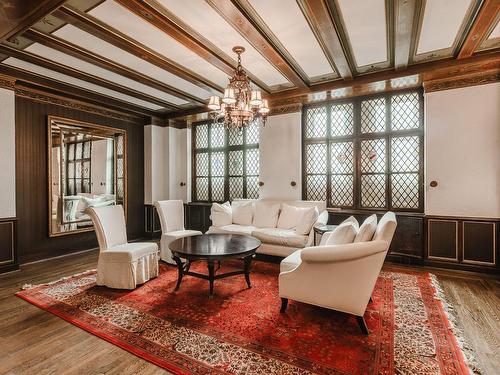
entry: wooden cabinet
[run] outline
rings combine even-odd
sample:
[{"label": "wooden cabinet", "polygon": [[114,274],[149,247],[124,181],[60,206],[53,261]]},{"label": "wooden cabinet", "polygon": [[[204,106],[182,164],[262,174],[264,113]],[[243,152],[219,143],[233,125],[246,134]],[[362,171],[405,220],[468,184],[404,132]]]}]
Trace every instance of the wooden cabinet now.
[{"label": "wooden cabinet", "polygon": [[17,218],[2,218],[0,221],[0,273],[15,270],[19,268],[18,262],[17,249],[17,241],[16,237],[17,229]]}]

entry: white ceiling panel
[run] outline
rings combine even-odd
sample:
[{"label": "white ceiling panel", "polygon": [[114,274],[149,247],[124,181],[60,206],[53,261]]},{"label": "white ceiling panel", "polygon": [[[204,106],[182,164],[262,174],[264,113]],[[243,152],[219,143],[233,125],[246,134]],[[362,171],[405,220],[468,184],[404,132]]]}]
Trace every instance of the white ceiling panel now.
[{"label": "white ceiling panel", "polygon": [[132,13],[112,0],[108,0],[103,3],[89,12],[89,14],[116,29],[129,37],[146,46],[158,53],[172,60],[178,64],[198,74],[223,87],[227,85],[228,81],[228,77],[225,73],[202,58],[154,26]]},{"label": "white ceiling panel", "polygon": [[386,61],[388,58],[387,48],[386,19],[385,0],[337,0],[339,5],[342,16],[357,66],[363,66]]},{"label": "white ceiling panel", "polygon": [[246,70],[250,72],[269,86],[289,83],[288,80],[276,69],[237,31],[230,25],[208,4],[203,0],[191,0],[187,1],[171,0],[157,0],[160,4],[173,13],[184,22],[228,55],[236,59],[235,53],[231,51],[234,46],[239,45],[243,46],[246,50],[242,56],[242,64]]},{"label": "white ceiling panel", "polygon": [[488,37],[488,39],[500,38],[500,21],[498,21],[496,26]]},{"label": "white ceiling panel", "polygon": [[[161,68],[119,48],[88,33],[68,24],[54,32],[53,35],[79,46],[101,56],[116,62],[149,77],[191,94],[202,99],[206,99],[212,94],[196,85],[181,78]],[[225,85],[229,82],[226,80]]]},{"label": "white ceiling panel", "polygon": [[25,49],[25,51],[32,53],[45,58],[79,70],[86,73],[99,77],[155,97],[177,105],[187,104],[189,102],[164,92],[138,82],[95,65],[61,52],[37,43],[35,43]]},{"label": "white ceiling panel", "polygon": [[16,58],[9,57],[1,63],[37,74],[65,83],[69,84],[101,94],[128,102],[146,108],[153,110],[160,110],[162,107],[109,89],[63,74],[45,68]]},{"label": "white ceiling panel", "polygon": [[418,43],[417,54],[429,52],[452,47],[458,32],[470,5],[472,0],[426,0],[424,14]]},{"label": "white ceiling panel", "polygon": [[282,0],[278,1],[260,0],[249,0],[252,6],[270,29],[309,77],[314,77],[334,73],[334,72],[301,10],[295,0]]}]

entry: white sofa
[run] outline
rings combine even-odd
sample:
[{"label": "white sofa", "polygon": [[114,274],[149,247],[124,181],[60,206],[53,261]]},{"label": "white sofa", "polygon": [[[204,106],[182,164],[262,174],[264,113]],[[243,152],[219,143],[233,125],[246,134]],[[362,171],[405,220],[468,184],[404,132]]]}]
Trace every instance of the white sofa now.
[{"label": "white sofa", "polygon": [[314,233],[313,227],[317,225],[325,225],[328,219],[328,213],[326,210],[326,202],[322,201],[303,201],[299,200],[295,201],[281,200],[247,200],[239,199],[232,202],[251,202],[255,210],[256,204],[273,205],[279,204],[282,208],[283,204],[290,206],[304,208],[309,207],[317,207],[319,215],[308,233],[304,235],[297,233],[294,228],[290,229],[286,229],[274,227],[264,227],[255,225],[255,220],[249,225],[242,225],[233,223],[220,226],[211,226],[206,233],[222,233],[250,235],[261,240],[262,244],[257,251],[257,253],[285,257],[300,249],[313,245]]},{"label": "white sofa", "polygon": [[[327,308],[355,315],[363,333],[368,334],[368,330],[363,316],[380,272],[395,231],[397,223],[394,213],[388,212],[381,218],[371,241],[309,247],[295,252],[281,262],[279,280],[279,294],[282,300],[281,312],[285,312],[289,299]],[[325,237],[323,243],[328,241],[329,232]]]}]

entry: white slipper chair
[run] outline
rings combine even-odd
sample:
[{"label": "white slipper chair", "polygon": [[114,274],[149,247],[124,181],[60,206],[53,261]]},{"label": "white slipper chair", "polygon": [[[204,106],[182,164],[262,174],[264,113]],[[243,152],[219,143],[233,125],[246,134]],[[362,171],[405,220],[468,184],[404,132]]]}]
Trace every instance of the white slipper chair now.
[{"label": "white slipper chair", "polygon": [[389,211],[381,219],[372,240],[367,242],[361,242],[336,245],[309,247],[295,252],[281,262],[279,280],[279,294],[282,300],[281,312],[284,313],[289,299],[327,308],[355,315],[363,333],[368,334],[368,330],[363,317],[368,304],[394,234],[397,224],[395,214]]},{"label": "white slipper chair", "polygon": [[182,200],[166,200],[154,202],[157,210],[160,219],[162,234],[160,244],[160,259],[171,264],[176,264],[172,257],[172,254],[169,248],[169,244],[175,240],[181,238],[203,234],[202,232],[194,230],[186,230],[184,226],[184,208]]},{"label": "white slipper chair", "polygon": [[94,225],[100,248],[97,271],[97,285],[101,285],[118,289],[135,289],[138,284],[142,284],[150,279],[158,276],[158,247],[156,243],[147,242],[143,243],[139,242],[127,243],[127,239],[125,219],[122,205],[112,205],[114,206],[95,207],[87,209],[86,212],[90,217]]}]

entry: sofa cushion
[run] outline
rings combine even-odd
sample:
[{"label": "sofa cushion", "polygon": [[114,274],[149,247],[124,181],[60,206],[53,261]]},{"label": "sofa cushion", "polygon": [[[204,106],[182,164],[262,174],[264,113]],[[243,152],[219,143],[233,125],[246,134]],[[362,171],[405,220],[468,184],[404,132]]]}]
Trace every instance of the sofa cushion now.
[{"label": "sofa cushion", "polygon": [[297,250],[282,260],[280,264],[280,272],[284,272],[293,270],[294,269],[301,264],[302,260],[301,259],[301,250]]},{"label": "sofa cushion", "polygon": [[377,228],[377,218],[376,214],[374,214],[365,219],[365,220],[361,226],[360,226],[353,242],[364,242],[371,241],[375,232]]},{"label": "sofa cushion", "polygon": [[219,227],[211,226],[207,232],[207,234],[212,234],[216,233],[223,234],[234,234],[251,235],[253,231],[255,231],[257,228],[253,226],[248,226],[233,224],[229,224],[231,225],[227,225]]},{"label": "sofa cushion", "polygon": [[291,229],[296,228],[301,216],[301,208],[293,206],[287,204],[283,204],[281,208],[277,225],[278,228],[287,229]]},{"label": "sofa cushion", "polygon": [[342,223],[338,226],[333,231],[326,242],[326,246],[352,243],[357,233],[357,229],[352,222],[345,222],[347,223]]},{"label": "sofa cushion", "polygon": [[319,216],[319,212],[316,206],[312,207],[306,208],[301,208],[301,215],[298,223],[296,229],[297,234],[306,235],[310,233],[312,228],[314,224],[317,220]]},{"label": "sofa cushion", "polygon": [[251,226],[253,219],[254,203],[251,201],[232,201],[232,223],[240,225]]},{"label": "sofa cushion", "polygon": [[213,203],[211,209],[211,218],[213,225],[218,227],[226,225],[232,224],[232,210],[231,206],[229,202],[222,203],[224,204]]},{"label": "sofa cushion", "polygon": [[304,248],[307,243],[308,239],[308,235],[303,235],[297,234],[295,230],[276,228],[257,228],[250,234],[260,240],[264,243],[273,244],[282,246],[300,248]]},{"label": "sofa cushion", "polygon": [[253,226],[260,228],[275,228],[277,223],[281,205],[279,203],[275,203],[263,201],[257,201],[255,204],[255,210],[253,220]]}]

